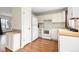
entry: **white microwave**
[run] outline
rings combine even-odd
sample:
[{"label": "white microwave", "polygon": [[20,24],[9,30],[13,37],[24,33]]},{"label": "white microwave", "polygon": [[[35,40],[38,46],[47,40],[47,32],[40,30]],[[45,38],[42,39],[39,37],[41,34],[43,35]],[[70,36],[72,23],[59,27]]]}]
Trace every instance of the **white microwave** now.
[{"label": "white microwave", "polygon": [[76,24],[75,20],[69,20],[69,28],[76,28]]}]

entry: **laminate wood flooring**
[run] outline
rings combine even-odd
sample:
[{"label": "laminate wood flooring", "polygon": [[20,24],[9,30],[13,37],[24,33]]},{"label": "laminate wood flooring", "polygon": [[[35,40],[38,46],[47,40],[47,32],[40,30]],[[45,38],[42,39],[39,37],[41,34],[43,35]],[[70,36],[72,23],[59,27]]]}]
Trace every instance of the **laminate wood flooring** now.
[{"label": "laminate wood flooring", "polygon": [[39,38],[34,41],[28,44],[22,48],[17,51],[18,52],[58,52],[58,41],[45,39],[41,38]]}]

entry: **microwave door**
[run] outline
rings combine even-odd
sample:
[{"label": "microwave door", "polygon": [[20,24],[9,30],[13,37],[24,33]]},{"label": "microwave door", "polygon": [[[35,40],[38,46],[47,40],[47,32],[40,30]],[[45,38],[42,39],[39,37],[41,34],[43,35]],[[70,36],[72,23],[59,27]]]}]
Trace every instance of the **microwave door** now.
[{"label": "microwave door", "polygon": [[69,27],[71,28],[75,28],[75,20],[69,20]]}]

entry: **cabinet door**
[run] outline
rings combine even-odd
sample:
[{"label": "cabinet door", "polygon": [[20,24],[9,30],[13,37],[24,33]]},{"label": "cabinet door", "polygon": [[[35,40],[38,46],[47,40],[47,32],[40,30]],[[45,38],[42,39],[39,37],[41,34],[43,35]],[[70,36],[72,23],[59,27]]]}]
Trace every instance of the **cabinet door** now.
[{"label": "cabinet door", "polygon": [[27,44],[31,42],[32,37],[31,36],[31,24],[32,26],[31,21],[31,16],[32,18],[31,13],[31,8],[29,7],[23,7],[21,13],[22,11],[22,22],[21,20],[22,26],[22,36],[21,34],[22,38],[21,43],[21,47],[23,47]]},{"label": "cabinet door", "polygon": [[70,18],[75,17],[79,17],[79,7],[69,7],[68,10],[68,17]]},{"label": "cabinet door", "polygon": [[79,16],[79,7],[77,7],[77,8],[78,18]]},{"label": "cabinet door", "polygon": [[79,17],[78,12],[78,7],[71,8],[73,9],[73,13],[72,11],[73,15],[72,17]]},{"label": "cabinet door", "polygon": [[45,20],[51,20],[52,18],[52,14],[47,14],[49,15],[44,15],[43,18]]},{"label": "cabinet door", "polygon": [[12,43],[12,51],[15,51],[19,49],[20,47],[20,34],[18,33],[13,35],[13,39],[11,45]]},{"label": "cabinet door", "polygon": [[79,20],[76,20],[76,29],[78,29],[79,31]]},{"label": "cabinet door", "polygon": [[19,49],[20,47],[20,33],[18,34],[19,33],[15,34],[9,33],[7,35],[7,48],[13,51],[15,51]]},{"label": "cabinet door", "polygon": [[52,14],[47,14],[49,15],[44,15],[38,16],[38,22],[40,23],[44,23],[44,20],[52,20]]},{"label": "cabinet door", "polygon": [[43,23],[44,22],[43,17],[44,16],[37,16],[38,20],[38,23]]},{"label": "cabinet door", "polygon": [[6,43],[6,35],[0,35],[0,52],[3,51],[5,51]]},{"label": "cabinet door", "polygon": [[6,36],[7,34],[7,48],[12,50],[12,45],[13,41],[12,43],[13,39],[12,41],[13,38],[11,34],[7,33]]},{"label": "cabinet door", "polygon": [[32,41],[36,39],[37,37],[38,39],[38,19],[34,16],[32,16]]},{"label": "cabinet door", "polygon": [[56,13],[52,15],[52,22],[65,22],[65,12],[60,12],[62,13]]},{"label": "cabinet door", "polygon": [[77,37],[64,36],[59,36],[59,44],[57,45],[60,45],[59,48],[60,51],[63,52],[61,51],[68,52],[79,52],[79,38]]},{"label": "cabinet door", "polygon": [[71,17],[72,19],[73,14],[73,10],[72,7],[69,7],[68,10],[68,21]]},{"label": "cabinet door", "polygon": [[53,14],[52,18],[52,22],[58,22],[58,19],[59,17],[57,13],[55,14]]},{"label": "cabinet door", "polygon": [[56,29],[52,29],[52,39],[57,40],[58,40],[58,30]]}]

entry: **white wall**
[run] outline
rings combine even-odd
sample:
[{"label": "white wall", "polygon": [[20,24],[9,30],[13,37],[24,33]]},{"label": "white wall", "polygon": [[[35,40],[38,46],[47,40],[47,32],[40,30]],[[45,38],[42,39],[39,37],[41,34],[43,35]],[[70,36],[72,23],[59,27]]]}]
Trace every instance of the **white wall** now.
[{"label": "white wall", "polygon": [[12,29],[16,29],[21,30],[21,8],[19,7],[14,7],[12,10]]}]

